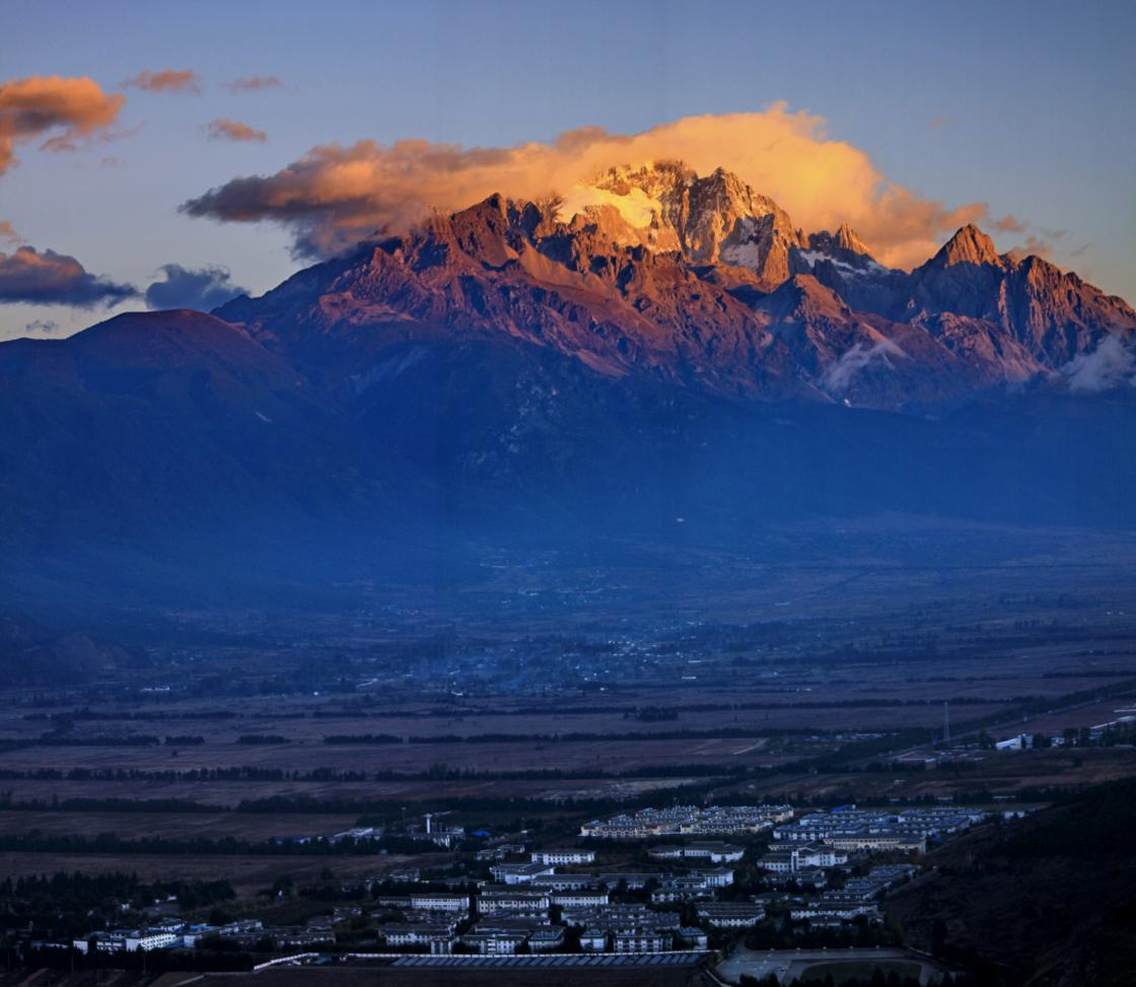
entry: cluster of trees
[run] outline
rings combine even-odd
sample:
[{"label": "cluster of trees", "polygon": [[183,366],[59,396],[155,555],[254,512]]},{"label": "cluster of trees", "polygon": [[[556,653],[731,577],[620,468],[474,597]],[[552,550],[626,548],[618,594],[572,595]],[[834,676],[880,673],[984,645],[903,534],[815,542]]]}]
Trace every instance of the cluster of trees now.
[{"label": "cluster of trees", "polygon": [[[573,732],[554,734],[532,734],[490,733],[464,735],[450,734],[406,737],[405,742],[413,744],[544,743],[569,742],[626,742],[672,740],[741,739],[780,737],[818,733],[804,728],[768,728],[726,727],[713,729],[685,729],[664,731],[611,733],[587,732]],[[324,742],[330,744],[390,744],[402,742],[402,738],[388,734],[338,734],[324,736]]]},{"label": "cluster of trees", "polygon": [[343,840],[332,843],[322,837],[253,841],[227,837],[190,837],[175,839],[157,836],[147,836],[129,839],[110,832],[87,838],[73,835],[53,834],[33,831],[21,834],[0,834],[0,851],[52,853],[56,854],[171,855],[264,855],[374,854],[381,850],[399,853],[424,853],[434,849],[432,844],[395,838]]},{"label": "cluster of trees", "polygon": [[41,734],[30,746],[124,746],[131,747],[160,745],[161,741],[158,736],[142,734],[94,734],[85,736],[53,731]]},{"label": "cluster of trees", "polygon": [[[817,987],[887,987],[919,987],[923,983],[918,976],[904,976],[894,970],[886,972],[877,968],[872,974],[866,977],[849,979],[842,973],[838,982],[830,972],[822,976],[809,977],[808,983]],[[943,987],[990,987],[990,982],[983,979],[977,979],[967,974],[953,975],[947,972],[936,983]],[[774,975],[759,979],[747,974],[741,974],[739,981],[740,987],[780,987],[781,981]]]},{"label": "cluster of trees", "polygon": [[85,707],[69,711],[49,714],[41,712],[25,714],[22,719],[29,721],[49,719],[62,724],[78,721],[158,721],[165,722],[173,719],[188,720],[227,720],[239,717],[239,712],[232,710],[189,710],[185,711],[157,710],[95,710]]},{"label": "cluster of trees", "polygon": [[134,799],[107,797],[97,798],[77,797],[60,799],[57,795],[49,799],[15,800],[13,792],[9,790],[0,792],[0,810],[31,811],[92,812],[96,811],[115,812],[209,813],[218,812],[216,807],[178,798]]},{"label": "cluster of trees", "polygon": [[123,921],[123,908],[139,910],[156,900],[174,897],[183,909],[205,908],[235,898],[234,890],[228,881],[175,881],[144,883],[136,875],[118,872],[98,874],[60,872],[46,876],[8,877],[0,880],[0,931],[35,929],[42,934],[71,937],[82,935],[108,922],[119,924]]}]

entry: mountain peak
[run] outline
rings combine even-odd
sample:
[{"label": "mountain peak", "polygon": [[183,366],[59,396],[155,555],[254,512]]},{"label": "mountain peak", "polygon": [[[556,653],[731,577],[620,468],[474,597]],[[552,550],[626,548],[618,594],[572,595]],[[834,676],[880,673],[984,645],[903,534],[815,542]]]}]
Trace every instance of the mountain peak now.
[{"label": "mountain peak", "polygon": [[874,260],[868,247],[855,231],[844,222],[837,229],[835,233],[831,233],[826,230],[810,234],[807,239],[807,245],[810,250],[819,252],[841,261],[860,267],[864,266],[865,262]]},{"label": "mountain peak", "polygon": [[867,246],[855,231],[846,223],[842,223],[836,231],[835,238],[837,246],[856,254],[870,256],[870,252]]},{"label": "mountain peak", "polygon": [[659,253],[679,253],[689,263],[706,266],[720,263],[747,268],[770,285],[780,284],[789,274],[789,250],[804,245],[803,237],[790,218],[772,199],[755,191],[739,175],[720,167],[702,177],[680,160],[659,160],[610,168],[590,183],[574,186],[563,198],[558,215],[568,225],[578,213],[594,213],[602,206],[615,207],[630,232],[622,238],[626,243],[642,244]]},{"label": "mountain peak", "polygon": [[995,247],[993,240],[975,225],[970,222],[957,231],[935,256],[934,261],[941,266],[951,266],[957,264],[968,264],[1001,266],[1003,262]]}]

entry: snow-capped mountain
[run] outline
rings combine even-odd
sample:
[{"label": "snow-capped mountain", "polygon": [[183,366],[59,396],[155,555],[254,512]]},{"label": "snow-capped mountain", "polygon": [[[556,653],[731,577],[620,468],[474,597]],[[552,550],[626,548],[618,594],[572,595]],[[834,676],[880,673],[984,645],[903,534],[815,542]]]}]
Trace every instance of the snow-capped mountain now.
[{"label": "snow-capped mountain", "polygon": [[[156,312],[119,317],[65,340],[20,340],[0,344],[0,502],[8,507],[3,539],[32,545],[73,523],[84,532],[135,530],[144,518],[162,532],[169,517],[347,517],[412,517],[418,512],[581,510],[642,520],[644,510],[673,517],[675,492],[698,480],[690,499],[723,523],[780,512],[898,509],[1005,518],[1027,501],[1050,517],[1128,517],[1127,419],[1136,391],[1136,311],[1040,258],[1002,256],[980,230],[964,226],[926,263],[909,272],[885,268],[848,226],[804,235],[778,205],[721,169],[703,177],[674,162],[611,171],[555,201],[514,201],[498,195],[299,272],[261,297],[236,299],[212,313]],[[959,486],[976,456],[983,464],[979,487]],[[1087,493],[1085,476],[1108,471]]]}]

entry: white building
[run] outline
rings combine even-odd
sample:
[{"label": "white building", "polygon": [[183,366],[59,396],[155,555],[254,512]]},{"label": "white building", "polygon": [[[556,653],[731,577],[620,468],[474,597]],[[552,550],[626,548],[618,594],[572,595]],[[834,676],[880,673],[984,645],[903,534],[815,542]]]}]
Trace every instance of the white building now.
[{"label": "white building", "polygon": [[596,883],[596,877],[586,874],[553,874],[533,878],[528,884],[529,887],[561,892],[580,890],[594,887]]},{"label": "white building", "polygon": [[717,864],[740,861],[744,854],[744,848],[723,842],[697,842],[684,845],[664,845],[653,847],[647,851],[655,859],[666,860],[702,860]]},{"label": "white building", "polygon": [[760,864],[764,869],[776,873],[795,873],[800,870],[810,868],[829,868],[848,863],[848,854],[833,847],[806,845],[773,850],[760,860]]},{"label": "white building", "polygon": [[567,865],[590,864],[595,861],[595,851],[569,848],[567,849],[555,849],[531,852],[531,859],[532,863],[548,865]]},{"label": "white building", "polygon": [[670,936],[659,931],[648,929],[638,929],[629,931],[620,931],[615,934],[612,941],[613,951],[617,953],[643,953],[662,952],[668,950],[672,940]]},{"label": "white building", "polygon": [[725,887],[734,884],[734,871],[729,868],[712,868],[708,869],[695,869],[690,872],[691,877],[701,879],[706,887]]},{"label": "white building", "polygon": [[604,952],[607,948],[607,934],[606,930],[598,928],[585,928],[580,936],[581,949],[586,952]]},{"label": "white building", "polygon": [[547,892],[527,890],[511,890],[503,889],[485,889],[477,899],[478,912],[483,915],[504,914],[520,914],[531,915],[547,913],[550,905],[550,898]]},{"label": "white building", "polygon": [[498,863],[489,869],[495,880],[508,885],[513,885],[529,883],[535,878],[550,876],[555,873],[555,867],[544,863],[532,862],[528,863]]},{"label": "white building", "polygon": [[565,908],[592,907],[609,904],[609,893],[605,890],[574,890],[563,892],[555,892],[550,895],[550,903]]},{"label": "white building", "polygon": [[408,897],[409,904],[412,909],[422,911],[437,911],[453,913],[468,913],[471,901],[469,894],[447,893],[433,893],[422,892],[418,893],[411,893]]},{"label": "white building", "polygon": [[81,953],[88,953],[92,941],[97,952],[145,952],[170,948],[180,945],[183,937],[166,929],[146,929],[144,930],[118,930],[111,932],[98,932],[86,939],[75,939],[72,946]]},{"label": "white building", "polygon": [[398,947],[429,945],[432,955],[446,955],[450,953],[453,936],[453,927],[445,924],[413,924],[400,923],[383,926],[382,931],[387,946]]}]

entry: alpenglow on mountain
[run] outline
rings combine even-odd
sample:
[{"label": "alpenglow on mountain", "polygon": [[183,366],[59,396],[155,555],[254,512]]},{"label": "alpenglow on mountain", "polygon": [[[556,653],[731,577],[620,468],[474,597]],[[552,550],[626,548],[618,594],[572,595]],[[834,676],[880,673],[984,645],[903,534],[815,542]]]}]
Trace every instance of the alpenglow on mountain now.
[{"label": "alpenglow on mountain", "polygon": [[1114,334],[1126,342],[1136,324],[1132,308],[1040,258],[998,255],[990,238],[971,225],[960,229],[934,257],[910,273],[883,268],[849,227],[806,235],[777,204],[721,169],[703,178],[676,162],[613,170],[563,199],[541,204],[495,196],[450,216],[435,216],[412,233],[361,245],[357,251],[300,273],[260,298],[235,300],[215,313],[276,352],[328,361],[350,376],[377,372],[379,354],[411,343],[480,338],[544,347],[609,377],[646,377],[716,394],[764,400],[806,399],[894,409],[957,401],[988,390],[1061,375]]},{"label": "alpenglow on mountain", "polygon": [[704,177],[672,162],[613,169],[545,203],[493,197],[301,271],[259,298],[240,297],[209,314],[180,311],[122,315],[65,340],[19,340],[0,344],[0,496],[5,543],[36,559],[46,547],[77,539],[122,542],[151,534],[209,544],[192,532],[270,530],[273,537],[358,543],[362,531],[442,523],[453,529],[669,531],[676,517],[737,535],[778,518],[887,511],[1002,520],[1119,523],[1132,518],[1133,309],[1041,258],[999,254],[987,235],[968,225],[910,273],[881,265],[851,228],[805,232],[776,203],[722,169]]}]

